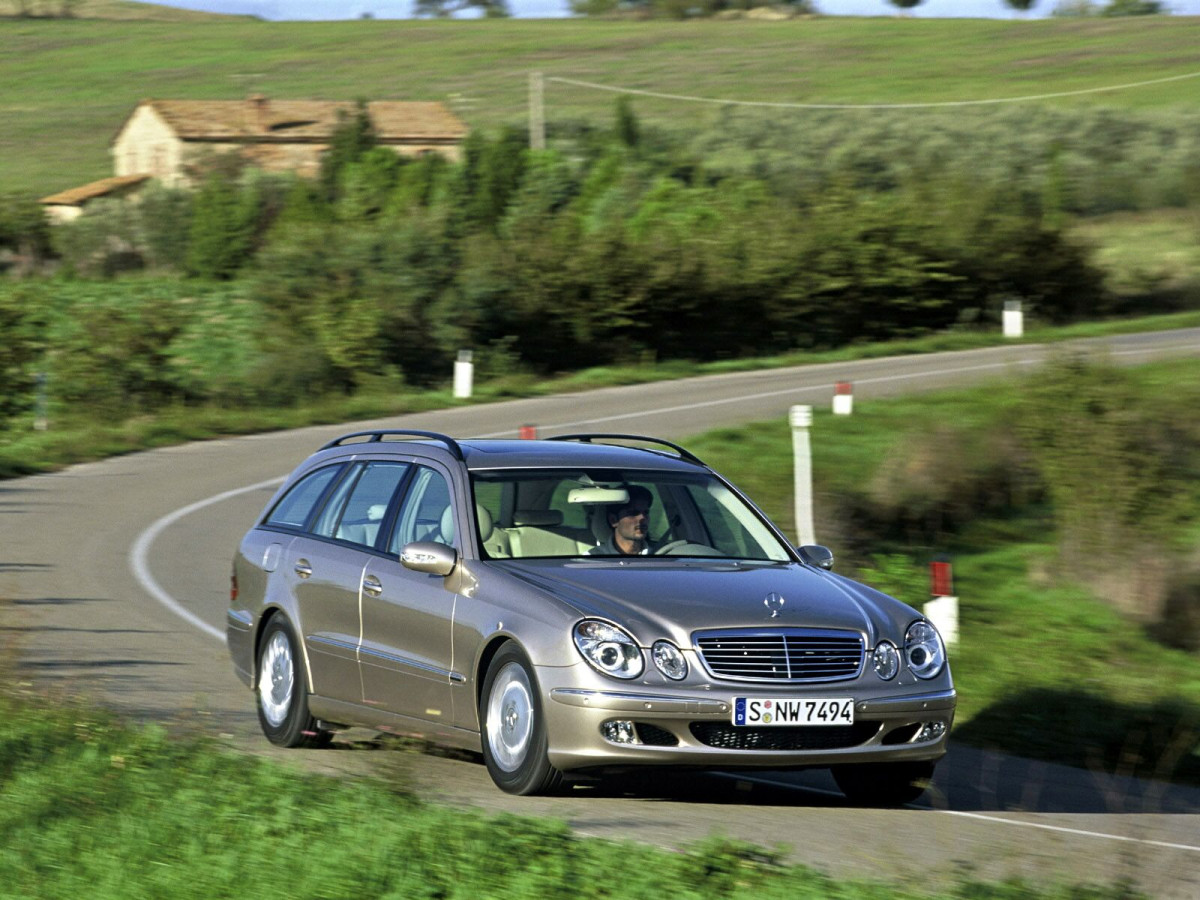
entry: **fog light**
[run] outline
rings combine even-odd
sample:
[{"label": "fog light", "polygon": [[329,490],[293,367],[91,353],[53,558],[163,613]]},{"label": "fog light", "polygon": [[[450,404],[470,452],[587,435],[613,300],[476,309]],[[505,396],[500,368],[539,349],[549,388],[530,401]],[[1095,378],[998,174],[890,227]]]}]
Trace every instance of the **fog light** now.
[{"label": "fog light", "polygon": [[946,731],[946,724],[943,722],[933,722],[929,723],[925,723],[916,737],[916,742],[925,742],[939,739],[945,735]]},{"label": "fog light", "polygon": [[611,742],[619,744],[632,744],[639,743],[633,722],[626,720],[611,720],[602,724],[601,731],[605,738]]}]

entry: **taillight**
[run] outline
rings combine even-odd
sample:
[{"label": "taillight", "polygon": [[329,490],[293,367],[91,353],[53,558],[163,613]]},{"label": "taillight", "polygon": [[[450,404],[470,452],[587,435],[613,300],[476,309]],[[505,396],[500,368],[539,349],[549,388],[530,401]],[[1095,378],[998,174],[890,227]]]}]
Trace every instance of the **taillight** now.
[{"label": "taillight", "polygon": [[231,573],[230,582],[230,604],[234,603],[238,598],[239,592],[236,571]]}]

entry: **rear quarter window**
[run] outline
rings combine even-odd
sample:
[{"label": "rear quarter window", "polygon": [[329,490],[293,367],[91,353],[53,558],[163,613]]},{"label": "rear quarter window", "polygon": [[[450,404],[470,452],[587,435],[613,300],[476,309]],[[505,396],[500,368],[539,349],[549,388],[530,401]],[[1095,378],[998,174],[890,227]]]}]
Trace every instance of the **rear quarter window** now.
[{"label": "rear quarter window", "polygon": [[307,475],[290,488],[274,507],[264,520],[265,525],[295,528],[303,528],[308,521],[316,505],[321,499],[334,478],[339,474],[343,467],[339,464],[321,468]]}]

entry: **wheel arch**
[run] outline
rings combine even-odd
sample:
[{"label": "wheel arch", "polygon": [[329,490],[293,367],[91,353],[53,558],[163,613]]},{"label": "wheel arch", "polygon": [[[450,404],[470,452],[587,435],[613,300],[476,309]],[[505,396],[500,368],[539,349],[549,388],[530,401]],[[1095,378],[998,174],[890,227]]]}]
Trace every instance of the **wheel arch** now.
[{"label": "wheel arch", "polygon": [[257,690],[258,679],[260,674],[259,667],[263,636],[269,624],[278,617],[282,617],[291,628],[298,644],[297,651],[303,659],[306,686],[309,692],[313,693],[313,685],[306,643],[296,627],[294,620],[290,617],[285,609],[279,606],[273,605],[265,608],[258,620],[253,643],[252,668],[252,689]]},{"label": "wheel arch", "polygon": [[474,693],[475,707],[477,711],[480,706],[485,678],[492,661],[501,648],[506,644],[512,643],[519,648],[528,660],[528,653],[516,639],[505,633],[501,633],[494,636],[488,641],[479,655],[475,670]]}]

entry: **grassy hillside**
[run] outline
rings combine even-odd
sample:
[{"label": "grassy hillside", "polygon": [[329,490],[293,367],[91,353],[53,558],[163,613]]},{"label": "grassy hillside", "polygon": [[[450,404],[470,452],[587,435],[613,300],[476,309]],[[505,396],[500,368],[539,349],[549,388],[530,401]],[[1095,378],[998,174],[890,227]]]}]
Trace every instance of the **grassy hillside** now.
[{"label": "grassy hillside", "polygon": [[253,18],[248,16],[238,16],[176,8],[133,0],[78,0],[64,4],[63,0],[0,0],[0,17],[17,15],[19,9],[24,9],[27,16],[55,18],[61,16],[64,6],[68,7],[71,17],[79,19],[107,19],[124,21],[187,22],[206,22],[240,20],[245,21]]},{"label": "grassy hillside", "polygon": [[[1148,17],[1124,20],[1016,21],[828,18],[782,22],[625,22],[554,20],[273,23],[243,20],[197,21],[183,31],[173,23],[0,19],[0,83],[6,86],[0,105],[0,191],[21,190],[40,195],[112,174],[108,144],[128,112],[142,97],[233,98],[255,90],[275,97],[436,99],[449,101],[473,127],[525,122],[529,72],[669,93],[745,100],[802,103],[910,103],[1002,98],[1105,87],[1200,71],[1194,48],[1200,45],[1200,17]],[[1200,99],[1200,77],[1150,86],[1044,101],[1057,106],[1100,105],[1126,109],[1192,110]],[[614,95],[549,81],[545,107],[550,125],[573,116],[608,123]],[[647,121],[692,129],[722,120],[723,107],[638,98],[637,114]],[[806,113],[782,109],[771,114],[794,121]]]}]

